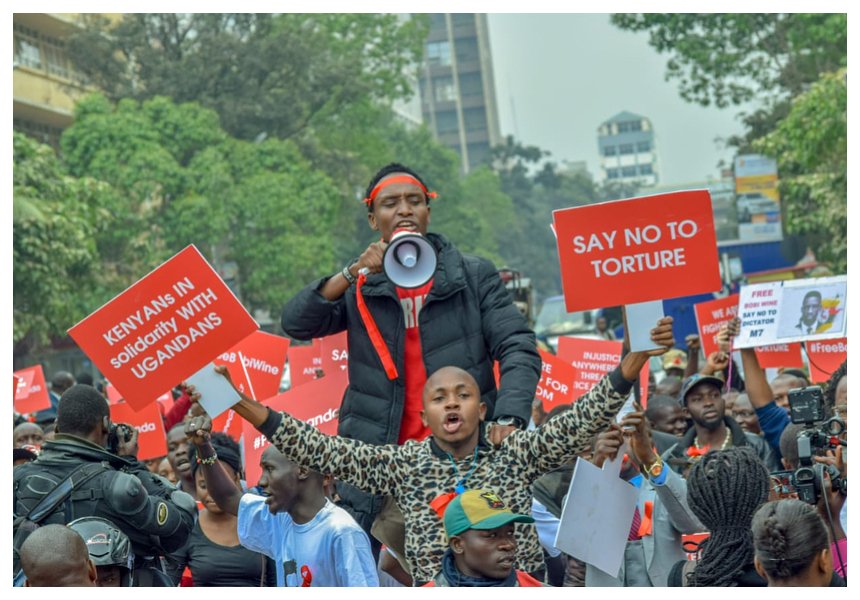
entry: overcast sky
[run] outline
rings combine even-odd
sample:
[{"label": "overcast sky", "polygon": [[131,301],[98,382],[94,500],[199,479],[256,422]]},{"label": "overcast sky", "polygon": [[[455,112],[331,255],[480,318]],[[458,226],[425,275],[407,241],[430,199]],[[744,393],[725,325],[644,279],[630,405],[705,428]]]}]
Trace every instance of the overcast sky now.
[{"label": "overcast sky", "polygon": [[671,184],[705,181],[708,176],[719,177],[718,160],[732,161],[733,152],[715,140],[742,132],[742,127],[736,116],[740,108],[706,108],[683,101],[678,92],[677,81],[666,82],[664,78],[667,55],[660,55],[647,44],[648,34],[623,31],[611,25],[607,14],[490,14],[488,18],[502,134],[513,134],[524,143],[550,151],[554,160],[585,160],[592,175],[598,177],[597,127],[605,120],[624,110],[648,117],[654,126],[662,183]]}]

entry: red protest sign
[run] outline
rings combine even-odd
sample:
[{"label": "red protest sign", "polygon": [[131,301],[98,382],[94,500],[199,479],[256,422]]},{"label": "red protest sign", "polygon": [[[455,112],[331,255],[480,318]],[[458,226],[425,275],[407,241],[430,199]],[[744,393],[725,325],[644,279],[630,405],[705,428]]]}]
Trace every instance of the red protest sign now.
[{"label": "red protest sign", "polygon": [[12,376],[16,378],[15,391],[13,403],[15,411],[21,414],[31,413],[51,407],[50,397],[47,388],[43,370],[41,365],[34,365],[14,372]]},{"label": "red protest sign", "polygon": [[[274,411],[284,411],[296,418],[314,425],[322,432],[328,435],[337,435],[338,411],[347,383],[346,378],[325,376],[273,397],[263,402]],[[246,481],[251,485],[256,485],[261,473],[259,462],[260,457],[269,443],[263,435],[246,422],[244,426],[244,448]]]},{"label": "red protest sign", "polygon": [[703,352],[706,358],[719,350],[717,340],[720,329],[722,325],[729,322],[733,317],[737,316],[739,294],[734,294],[727,297],[695,304],[694,308]]},{"label": "red protest sign", "polygon": [[758,347],[755,348],[755,353],[760,366],[763,368],[796,367],[802,368],[804,366],[800,347],[800,343],[785,343]]},{"label": "red protest sign", "polygon": [[105,390],[110,404],[115,404],[124,399],[117,389],[111,384],[107,384]]},{"label": "red protest sign", "polygon": [[692,190],[602,203],[553,211],[566,311],[570,312],[613,305],[628,304],[712,292],[722,288],[710,195],[706,190]]},{"label": "red protest sign", "polygon": [[290,339],[260,331],[255,331],[216,359],[216,364],[223,364],[227,366],[231,374],[241,369],[239,363],[239,355],[243,356],[246,371],[256,399],[260,400],[277,395],[290,344]]},{"label": "red protest sign", "polygon": [[[558,338],[558,357],[572,366],[577,374],[573,382],[574,398],[578,398],[590,390],[604,376],[619,366],[621,360],[622,342],[567,336],[563,336]],[[640,396],[642,407],[647,407],[649,365],[647,361],[640,374]]]},{"label": "red protest sign", "polygon": [[577,378],[577,374],[574,368],[567,362],[556,356],[539,349],[542,362],[541,378],[537,387],[535,396],[542,401],[544,411],[548,412],[556,406],[573,402],[580,394],[574,394],[573,383]]},{"label": "red protest sign", "polygon": [[810,369],[810,378],[813,383],[822,383],[828,381],[831,375],[847,358],[847,338],[841,338],[822,341],[806,342],[806,348]]},{"label": "red protest sign", "polygon": [[341,376],[348,380],[348,355],[347,332],[345,331],[337,334],[321,338],[320,343],[322,366],[324,373],[326,377]]},{"label": "red protest sign", "polygon": [[317,379],[317,371],[322,371],[322,360],[319,354],[319,348],[314,345],[297,346],[293,345],[288,350],[290,377],[290,386],[293,388],[313,380]]},{"label": "red protest sign", "polygon": [[195,247],[190,245],[70,329],[69,334],[133,407],[139,409],[152,402],[158,396],[203,367],[221,352],[231,347],[259,327],[219,276]]},{"label": "red protest sign", "polygon": [[112,404],[110,408],[111,420],[115,423],[125,423],[135,428],[138,432],[138,444],[139,448],[137,458],[142,461],[167,455],[166,435],[162,418],[157,403],[152,403],[147,405],[139,411],[135,411],[133,407],[125,401],[117,404]]}]

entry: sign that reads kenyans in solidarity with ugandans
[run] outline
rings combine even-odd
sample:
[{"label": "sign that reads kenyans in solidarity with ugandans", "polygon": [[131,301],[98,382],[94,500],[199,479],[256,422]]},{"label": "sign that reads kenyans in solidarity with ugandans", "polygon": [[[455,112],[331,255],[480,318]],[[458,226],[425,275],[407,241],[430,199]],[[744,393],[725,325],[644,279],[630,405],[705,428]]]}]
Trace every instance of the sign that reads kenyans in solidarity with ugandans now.
[{"label": "sign that reads kenyans in solidarity with ugandans", "polygon": [[196,248],[190,245],[69,330],[69,334],[118,390],[126,401],[137,410],[154,401],[158,396],[201,368],[223,351],[227,350],[259,327],[222,280]]},{"label": "sign that reads kenyans in solidarity with ugandans", "polygon": [[557,240],[566,310],[571,312],[613,305],[637,303],[716,291],[721,288],[717,249],[710,195],[706,190],[694,190],[609,202],[553,211],[553,218]]}]

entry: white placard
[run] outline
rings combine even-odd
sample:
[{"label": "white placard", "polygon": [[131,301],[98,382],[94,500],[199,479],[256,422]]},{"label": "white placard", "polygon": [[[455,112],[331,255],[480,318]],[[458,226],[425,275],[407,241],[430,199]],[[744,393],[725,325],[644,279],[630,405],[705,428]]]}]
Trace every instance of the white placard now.
[{"label": "white placard", "polygon": [[754,347],[801,341],[829,339],[846,337],[847,311],[847,276],[830,277],[773,282],[743,286],[740,291],[739,308],[738,314],[741,320],[741,332],[734,342],[736,348]]},{"label": "white placard", "polygon": [[213,419],[240,401],[240,396],[225,377],[219,374],[215,370],[214,364],[211,362],[187,379],[187,383],[194,385],[196,391],[202,394],[199,403]]},{"label": "white placard", "polygon": [[627,444],[619,450],[615,461],[607,461],[602,470],[584,459],[577,460],[555,540],[555,547],[580,560],[614,577],[618,575],[622,562],[640,490],[619,477],[621,465]]},{"label": "white placard", "polygon": [[664,316],[662,300],[658,300],[625,305],[626,317],[626,324],[630,332],[628,332],[631,352],[639,352],[661,348],[650,339],[650,331],[656,327],[658,321]]}]

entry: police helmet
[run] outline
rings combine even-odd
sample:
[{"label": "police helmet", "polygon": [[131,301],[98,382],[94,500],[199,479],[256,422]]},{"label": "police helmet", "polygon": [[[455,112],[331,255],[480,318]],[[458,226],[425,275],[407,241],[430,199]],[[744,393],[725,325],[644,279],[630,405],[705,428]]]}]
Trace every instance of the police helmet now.
[{"label": "police helmet", "polygon": [[86,543],[89,555],[96,567],[105,566],[119,566],[121,571],[121,586],[129,588],[132,584],[132,571],[134,556],[128,536],[124,533],[109,520],[98,517],[91,516],[80,518],[70,522],[67,526],[77,532],[83,538]]}]

